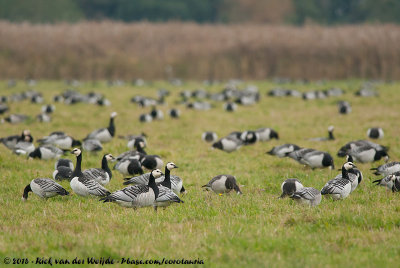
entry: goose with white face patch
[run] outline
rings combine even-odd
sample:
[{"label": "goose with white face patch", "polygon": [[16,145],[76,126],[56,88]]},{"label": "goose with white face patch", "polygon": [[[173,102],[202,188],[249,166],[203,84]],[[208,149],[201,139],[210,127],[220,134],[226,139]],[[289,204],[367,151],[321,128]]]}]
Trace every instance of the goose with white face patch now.
[{"label": "goose with white face patch", "polygon": [[264,141],[268,141],[272,139],[279,139],[279,137],[278,133],[274,130],[270,128],[260,128],[255,131],[258,135],[259,141],[264,142]]},{"label": "goose with white face patch", "polygon": [[42,198],[48,198],[53,197],[57,195],[66,196],[64,195],[69,195],[69,192],[67,191],[60,185],[54,181],[48,178],[38,178],[33,180],[25,187],[24,192],[22,198],[23,201],[26,201],[28,198],[28,193],[32,191],[35,194]]},{"label": "goose with white face patch", "polygon": [[88,169],[83,171],[83,176],[89,180],[93,180],[99,183],[104,186],[105,185],[109,183],[112,177],[112,173],[108,165],[108,161],[113,161],[114,157],[110,154],[105,154],[102,159],[101,166],[101,168],[94,168]]},{"label": "goose with white face patch", "polygon": [[266,152],[266,154],[273,155],[277,156],[281,158],[286,157],[291,153],[302,148],[294,144],[284,144],[282,145],[273,147],[270,151]]},{"label": "goose with white face patch", "polygon": [[202,186],[203,187],[207,189],[205,190],[211,190],[216,193],[219,194],[228,193],[233,190],[238,194],[242,194],[241,190],[237,184],[236,179],[234,176],[230,175],[218,175],[210,180],[207,184]]},{"label": "goose with white face patch", "polygon": [[255,144],[259,139],[259,134],[254,131],[245,131],[240,135],[240,139],[244,142],[244,146],[245,145]]},{"label": "goose with white face patch", "polygon": [[334,126],[329,126],[328,129],[328,137],[324,137],[312,138],[308,140],[310,141],[331,141],[335,139],[333,134],[334,128]]},{"label": "goose with white face patch", "polygon": [[71,160],[67,159],[60,159],[56,161],[55,166],[55,170],[53,173],[53,179],[58,180],[62,180],[67,179],[65,180],[70,180],[73,178],[71,177],[74,169],[74,166]]},{"label": "goose with white face patch", "polygon": [[129,186],[121,190],[112,193],[105,197],[99,200],[105,202],[114,202],[121,206],[126,207],[130,207],[134,208],[143,207],[154,206],[155,202],[159,195],[159,189],[156,183],[155,179],[159,178],[163,173],[158,169],[149,172],[149,180],[147,185],[139,185]]},{"label": "goose with white face patch", "polygon": [[312,169],[319,168],[324,168],[329,167],[330,169],[334,169],[334,164],[332,156],[329,153],[315,150],[315,151],[310,152],[305,154],[300,157],[299,162],[308,166],[312,168]]},{"label": "goose with white face patch", "polygon": [[29,158],[38,158],[43,160],[56,159],[60,158],[63,154],[63,151],[55,146],[49,145],[38,146],[33,152],[29,153]]},{"label": "goose with white face patch", "polygon": [[81,171],[82,153],[80,149],[74,148],[71,153],[75,155],[77,159],[76,166],[74,171],[72,175],[72,179],[70,182],[71,189],[78,195],[83,196],[87,196],[91,195],[98,196],[106,196],[111,193],[106,189],[98,182],[89,178]]},{"label": "goose with white face patch", "polygon": [[117,115],[116,111],[115,113],[114,111],[110,116],[109,126],[106,128],[102,128],[94,131],[89,134],[85,139],[94,139],[98,140],[103,143],[110,142],[115,135],[115,128],[114,119]]},{"label": "goose with white face patch", "polygon": [[202,140],[209,143],[217,141],[218,137],[218,136],[215,132],[209,131],[207,131],[202,133]]},{"label": "goose with white face patch", "polygon": [[384,136],[384,132],[382,128],[378,127],[372,127],[374,128],[369,128],[367,131],[367,137],[371,138],[372,139],[382,139]]},{"label": "goose with white face patch", "polygon": [[297,192],[303,188],[305,188],[304,187],[298,179],[292,178],[288,178],[290,179],[286,179],[281,185],[282,194],[281,195],[279,198],[284,198],[284,197],[293,195],[296,191]]},{"label": "goose with white face patch", "polygon": [[396,172],[400,172],[400,162],[391,162],[379,166],[376,168],[371,168],[371,170],[377,170],[373,173],[376,175],[384,175],[386,176],[392,174]]},{"label": "goose with white face patch", "polygon": [[170,173],[172,169],[179,168],[172,162],[168,162],[166,166],[165,167],[165,172],[164,177],[159,177],[162,181],[160,184],[172,190],[175,194],[179,195],[180,194],[185,194],[186,192],[185,188],[183,186],[183,182],[181,178],[177,176],[171,176]]},{"label": "goose with white face patch", "polygon": [[339,200],[348,197],[351,192],[352,187],[351,186],[351,182],[349,176],[349,170],[350,170],[357,167],[354,164],[350,162],[346,162],[342,167],[342,175],[341,177],[337,179],[333,179],[327,182],[326,185],[322,188],[321,193],[323,195],[330,196],[334,200]]},{"label": "goose with white face patch", "polygon": [[316,206],[320,204],[322,198],[321,193],[320,191],[314,188],[310,187],[304,187],[302,188],[291,195],[290,198],[303,205],[307,205],[312,207]]}]

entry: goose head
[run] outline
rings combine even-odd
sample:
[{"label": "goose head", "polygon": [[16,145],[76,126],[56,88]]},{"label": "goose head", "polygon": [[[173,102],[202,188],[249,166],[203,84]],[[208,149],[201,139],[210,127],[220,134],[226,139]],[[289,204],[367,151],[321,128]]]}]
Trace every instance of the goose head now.
[{"label": "goose head", "polygon": [[354,164],[350,162],[346,162],[343,166],[344,169],[348,171],[349,170],[355,168],[357,168]]},{"label": "goose head", "polygon": [[73,155],[77,156],[81,155],[82,152],[81,151],[79,148],[74,148],[71,152],[71,154],[75,154]]},{"label": "goose head", "polygon": [[168,162],[166,166],[168,170],[173,170],[171,169],[179,168],[172,162]]},{"label": "goose head", "polygon": [[335,127],[331,125],[331,126],[328,127],[328,132],[333,132],[334,128]]},{"label": "goose head", "polygon": [[111,118],[115,118],[117,116],[117,112],[112,112],[110,116]]},{"label": "goose head", "polygon": [[155,179],[158,178],[164,174],[158,169],[156,169],[151,172],[151,173]]},{"label": "goose head", "polygon": [[110,154],[106,154],[105,157],[107,161],[112,161],[116,159]]}]

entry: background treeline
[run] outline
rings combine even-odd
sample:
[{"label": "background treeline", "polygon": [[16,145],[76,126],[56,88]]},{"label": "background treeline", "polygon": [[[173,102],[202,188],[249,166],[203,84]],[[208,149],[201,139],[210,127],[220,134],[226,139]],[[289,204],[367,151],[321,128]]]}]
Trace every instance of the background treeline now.
[{"label": "background treeline", "polygon": [[86,20],[100,20],[107,19],[127,22],[142,21],[162,22],[169,21],[188,21],[202,23],[265,23],[302,25],[306,23],[315,23],[329,25],[360,23],[374,23],[378,22],[387,23],[400,23],[400,0],[394,0],[0,0],[0,20],[8,20],[14,22],[28,21],[36,23],[71,22]]},{"label": "background treeline", "polygon": [[364,25],[325,27],[311,25],[303,27],[268,25],[204,25],[192,23],[123,23],[107,21],[108,22],[85,22],[73,24],[40,25],[0,22],[0,79],[33,77],[38,78],[63,79],[71,78],[86,79],[105,79],[122,78],[127,80],[136,78],[161,79],[176,77],[194,79],[222,79],[231,78],[254,79],[264,79],[268,77],[286,77],[308,79],[330,79],[359,77],[366,78],[400,79],[400,26],[392,25]]}]

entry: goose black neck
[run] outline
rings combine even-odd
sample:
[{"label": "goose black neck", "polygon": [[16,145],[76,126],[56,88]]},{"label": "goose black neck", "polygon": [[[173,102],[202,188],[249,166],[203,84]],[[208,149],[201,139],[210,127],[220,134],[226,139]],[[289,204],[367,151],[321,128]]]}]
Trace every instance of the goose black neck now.
[{"label": "goose black neck", "polygon": [[110,119],[108,130],[112,137],[114,137],[115,133],[115,130],[114,119],[112,116]]},{"label": "goose black neck", "polygon": [[150,174],[148,186],[153,189],[155,196],[155,198],[158,198],[159,192],[159,190],[156,184],[154,176],[153,176],[151,172]]},{"label": "goose black neck", "polygon": [[30,184],[29,184],[25,187],[23,195],[24,200],[25,199],[29,198],[28,197],[28,193],[32,191]]},{"label": "goose black neck", "polygon": [[110,180],[112,177],[112,173],[108,165],[108,162],[106,158],[106,155],[104,155],[102,159],[102,169],[106,171],[108,173]]},{"label": "goose black neck", "polygon": [[143,149],[143,147],[138,144],[136,146],[137,151],[140,153],[147,155],[146,151]]},{"label": "goose black neck", "polygon": [[82,174],[81,167],[82,157],[82,153],[76,157],[77,159],[76,166],[74,171],[72,175],[72,178],[77,177],[78,177]]},{"label": "goose black neck", "polygon": [[342,167],[342,178],[349,179],[348,174],[348,170],[346,170],[346,169],[343,165]]},{"label": "goose black neck", "polygon": [[164,181],[160,184],[162,185],[170,189],[171,189],[170,171],[166,166],[165,169],[165,176]]},{"label": "goose black neck", "polygon": [[334,140],[334,136],[332,131],[329,131],[329,140]]}]

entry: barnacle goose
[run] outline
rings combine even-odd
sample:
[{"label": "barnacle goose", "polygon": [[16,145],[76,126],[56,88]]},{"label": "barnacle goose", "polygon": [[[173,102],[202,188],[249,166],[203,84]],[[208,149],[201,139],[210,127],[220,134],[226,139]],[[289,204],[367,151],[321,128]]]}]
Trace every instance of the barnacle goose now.
[{"label": "barnacle goose", "polygon": [[320,204],[322,198],[321,193],[320,191],[314,188],[310,187],[304,187],[299,190],[293,193],[290,197],[292,199],[299,203],[299,204],[308,205],[312,207],[316,206]]},{"label": "barnacle goose", "polygon": [[144,123],[147,122],[151,122],[153,119],[153,117],[149,114],[141,114],[139,117],[139,121]]},{"label": "barnacle goose", "polygon": [[335,139],[333,134],[334,126],[329,126],[328,129],[328,137],[324,137],[312,138],[308,140],[310,141],[330,141]]},{"label": "barnacle goose", "polygon": [[149,173],[149,179],[147,185],[139,185],[129,186],[121,190],[112,193],[107,196],[100,199],[100,201],[107,202],[115,202],[119,205],[125,207],[131,207],[135,208],[142,207],[154,206],[155,202],[159,195],[159,188],[156,184],[155,179],[159,178],[162,174],[162,173],[159,169],[155,169]]},{"label": "barnacle goose", "polygon": [[69,192],[67,191],[60,185],[54,181],[50,179],[46,178],[36,178],[38,179],[33,179],[25,188],[23,193],[22,200],[25,201],[28,199],[28,193],[32,191],[34,193],[40,197],[43,198],[49,198],[58,195],[64,196],[65,195],[69,195]]},{"label": "barnacle goose", "polygon": [[400,190],[400,172],[395,172],[395,173],[385,176],[384,178],[373,181],[377,185],[385,187],[389,190],[393,191],[394,192],[399,192]]},{"label": "barnacle goose", "polygon": [[33,138],[31,135],[29,130],[24,130],[21,135],[14,135],[2,138],[0,138],[0,142],[2,143],[8,148],[12,150],[16,145],[19,142],[27,142],[31,143],[33,142]]},{"label": "barnacle goose", "polygon": [[106,128],[102,128],[94,131],[89,134],[86,138],[87,139],[96,139],[103,143],[111,141],[115,134],[115,128],[114,119],[117,115],[117,113],[116,112],[112,112],[110,116],[109,126]]},{"label": "barnacle goose", "polygon": [[202,186],[203,187],[207,189],[205,190],[211,190],[218,194],[223,193],[228,193],[232,190],[236,191],[238,195],[239,194],[242,194],[241,190],[237,184],[236,179],[234,176],[230,175],[218,175],[210,180],[207,184]]},{"label": "barnacle goose", "polygon": [[158,207],[164,207],[165,210],[165,208],[173,203],[184,203],[173,190],[162,185],[157,185],[159,192],[158,196],[155,201],[154,205],[153,205],[156,212]]},{"label": "barnacle goose", "polygon": [[257,132],[248,130],[250,131],[245,131],[241,134],[240,138],[244,143],[244,145],[248,145],[256,143],[259,139],[259,136]]},{"label": "barnacle goose", "polygon": [[74,168],[74,166],[71,160],[67,159],[58,159],[55,164],[55,169],[53,173],[53,178],[56,180],[63,180],[65,179],[69,180],[73,179],[71,178]]},{"label": "barnacle goose", "polygon": [[364,145],[366,146],[358,147],[349,151],[348,154],[351,155],[356,162],[365,163],[371,162],[378,161],[383,158],[384,158],[385,162],[387,162],[389,158],[389,157],[386,151],[382,150],[378,150],[368,145]]},{"label": "barnacle goose", "polygon": [[369,128],[367,131],[367,136],[372,139],[382,139],[384,137],[384,133],[382,128],[378,127],[372,127],[374,128]]},{"label": "barnacle goose", "polygon": [[311,167],[312,169],[317,168],[322,168],[329,167],[330,169],[334,169],[334,162],[332,157],[329,153],[315,150],[313,151],[302,155],[298,161],[301,163]]},{"label": "barnacle goose", "polygon": [[356,149],[360,147],[366,146],[366,145],[376,149],[378,151],[388,151],[388,147],[383,146],[367,140],[356,140],[358,141],[353,141],[349,142],[340,148],[337,154],[340,157],[344,157],[349,154],[350,151]]},{"label": "barnacle goose", "polygon": [[[148,184],[151,173],[152,172],[150,172],[137,176],[129,178],[124,178],[125,181],[122,183],[125,185],[133,184],[134,185],[146,185]],[[164,178],[160,177],[157,177],[156,179],[156,183],[160,183],[162,182]]]},{"label": "barnacle goose", "polygon": [[180,117],[181,113],[179,109],[173,108],[174,109],[170,109],[168,113],[171,118],[175,118],[176,119]]},{"label": "barnacle goose", "polygon": [[26,115],[20,114],[13,114],[9,115],[10,116],[4,118],[5,121],[12,124],[16,124],[21,123],[29,119],[30,118]]},{"label": "barnacle goose", "polygon": [[241,139],[235,136],[230,134],[229,136],[222,138],[218,141],[214,143],[213,142],[212,148],[214,148],[222,150],[226,152],[232,152],[239,149],[244,143],[243,142]]},{"label": "barnacle goose", "polygon": [[350,170],[357,167],[354,164],[350,162],[346,162],[342,167],[342,175],[341,177],[337,179],[333,179],[327,182],[323,188],[322,187],[321,194],[324,195],[331,196],[333,200],[337,200],[346,198],[351,192],[352,186],[351,187],[351,182],[349,176],[349,170]]},{"label": "barnacle goose", "polygon": [[68,135],[63,132],[59,131],[55,131],[55,132],[50,133],[50,135],[43,138],[37,141],[41,144],[47,144],[56,146],[63,150],[68,150],[72,148],[72,147],[76,147],[81,145],[81,142]]},{"label": "barnacle goose", "polygon": [[0,103],[0,114],[2,114],[8,111],[9,109],[9,108],[6,104]]},{"label": "barnacle goose", "polygon": [[272,139],[279,139],[279,137],[278,133],[274,130],[270,128],[261,128],[254,131],[258,134],[259,140],[260,141],[268,141]]},{"label": "barnacle goose", "polygon": [[164,119],[164,115],[162,111],[158,109],[157,110],[155,106],[154,106],[151,111],[150,114],[154,121],[155,120],[160,120]]},{"label": "barnacle goose", "polygon": [[93,152],[101,151],[103,148],[103,147],[100,141],[96,139],[84,139],[83,142],[82,147],[84,151]]},{"label": "barnacle goose", "polygon": [[300,161],[304,155],[308,154],[308,153],[316,151],[315,149],[309,148],[302,148],[297,150],[296,150],[292,152],[285,154],[289,157],[295,160],[300,163],[301,163]]},{"label": "barnacle goose", "polygon": [[114,165],[114,169],[118,171],[122,174],[124,175],[128,175],[143,174],[143,170],[141,164],[138,159],[137,157],[133,156],[134,157],[123,158],[117,162],[115,166]]},{"label": "barnacle goose", "polygon": [[75,148],[70,152],[75,155],[77,160],[75,169],[72,175],[72,179],[70,182],[71,189],[78,195],[83,196],[87,196],[91,195],[98,196],[105,196],[111,193],[101,185],[101,184],[85,175],[81,170],[82,154],[81,149]]},{"label": "barnacle goose", "polygon": [[225,111],[232,112],[236,111],[237,107],[237,104],[236,103],[228,102],[224,104],[223,107]]},{"label": "barnacle goose", "polygon": [[282,193],[280,197],[278,198],[284,198],[284,197],[293,195],[296,191],[297,192],[304,187],[298,179],[292,178],[288,178],[290,179],[286,179],[281,185],[281,189]]},{"label": "barnacle goose", "polygon": [[134,148],[139,152],[146,154],[144,151],[144,149],[147,145],[147,141],[145,137],[146,136],[138,135],[136,137],[132,137],[129,141],[128,140],[127,147],[132,150]]},{"label": "barnacle goose", "polygon": [[202,140],[210,143],[213,142],[217,141],[218,137],[216,133],[211,131],[207,131],[202,133]]},{"label": "barnacle goose", "polygon": [[42,113],[47,114],[53,113],[55,110],[55,106],[53,105],[48,104],[50,105],[45,105],[41,107],[41,109]]},{"label": "barnacle goose", "polygon": [[112,177],[112,173],[108,165],[108,161],[110,161],[114,160],[114,157],[110,154],[104,154],[101,164],[101,168],[93,168],[87,169],[83,171],[83,176],[89,180],[93,180],[99,183],[104,186],[105,185],[109,183]]},{"label": "barnacle goose", "polygon": [[300,149],[300,147],[294,144],[284,144],[282,145],[273,147],[270,151],[266,152],[266,154],[273,155],[277,156],[281,158],[288,156],[288,154],[295,151]]},{"label": "barnacle goose", "polygon": [[36,117],[37,121],[39,122],[46,123],[51,122],[51,117],[50,115],[45,113],[40,113],[42,114],[38,114]]},{"label": "barnacle goose", "polygon": [[349,114],[352,110],[350,103],[346,101],[339,101],[338,104],[338,109],[340,114]]},{"label": "barnacle goose", "polygon": [[182,193],[183,194],[187,192],[183,186],[183,182],[181,178],[177,176],[171,176],[170,173],[172,169],[179,168],[172,162],[168,162],[166,166],[165,167],[165,171],[164,178],[161,177],[162,181],[160,184],[172,190],[177,195]]},{"label": "barnacle goose", "polygon": [[38,158],[44,160],[46,160],[60,158],[63,153],[63,150],[51,145],[45,145],[37,147],[33,152],[29,153],[29,158]]},{"label": "barnacle goose", "polygon": [[376,168],[371,168],[371,170],[377,170],[373,173],[376,175],[389,175],[400,171],[400,162],[391,162],[379,166]]}]

